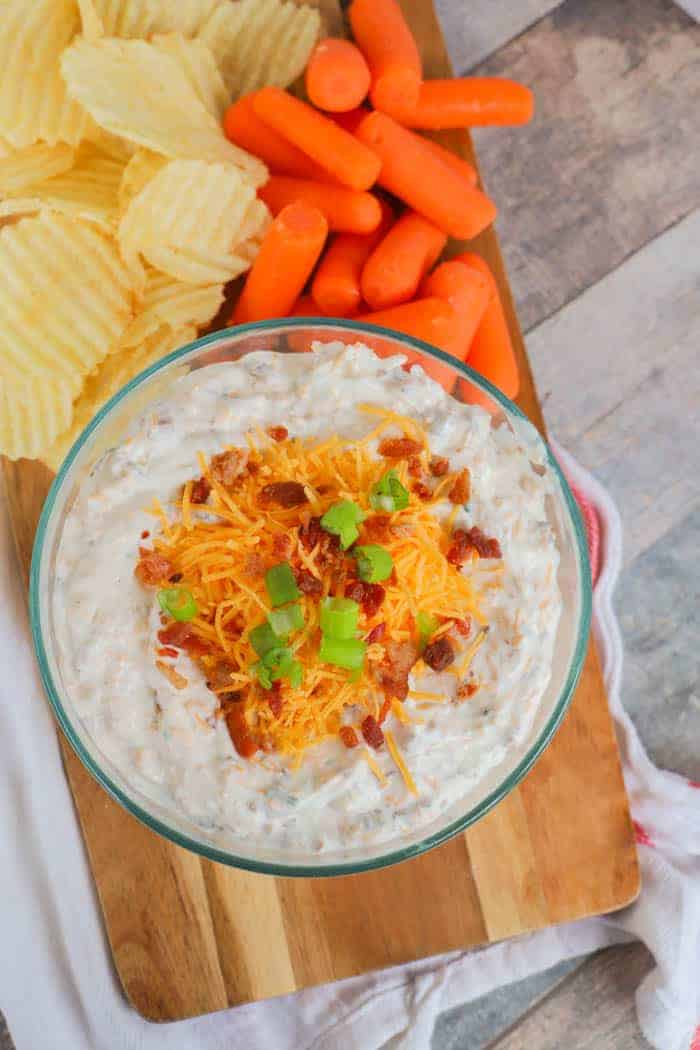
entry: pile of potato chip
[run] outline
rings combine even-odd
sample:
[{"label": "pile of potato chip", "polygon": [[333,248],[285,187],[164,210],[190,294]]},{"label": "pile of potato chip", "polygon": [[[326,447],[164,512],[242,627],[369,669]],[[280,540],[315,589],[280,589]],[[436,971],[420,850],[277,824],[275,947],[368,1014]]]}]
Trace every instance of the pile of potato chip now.
[{"label": "pile of potato chip", "polygon": [[268,176],[261,161],[228,142],[220,127],[226,105],[241,94],[269,84],[286,87],[300,75],[321,32],[318,11],[283,0],[2,0],[0,53],[0,454],[41,459],[56,470],[73,441],[100,406],[139,371],[192,338],[215,317],[223,300],[224,284],[249,269],[271,217],[255,192]]}]

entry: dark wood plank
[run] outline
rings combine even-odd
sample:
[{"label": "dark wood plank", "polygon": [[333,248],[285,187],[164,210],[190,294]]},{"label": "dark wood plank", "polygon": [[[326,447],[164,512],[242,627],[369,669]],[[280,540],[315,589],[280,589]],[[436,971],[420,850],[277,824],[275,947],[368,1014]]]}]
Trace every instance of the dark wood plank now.
[{"label": "dark wood plank", "polygon": [[700,139],[700,29],[672,0],[567,0],[564,4],[474,70],[475,74],[512,76],[532,86],[538,100],[535,120],[525,128],[478,130],[475,136],[486,186],[500,207],[498,225],[522,325],[526,331],[618,265],[626,257],[700,204],[700,185],[695,145]]}]

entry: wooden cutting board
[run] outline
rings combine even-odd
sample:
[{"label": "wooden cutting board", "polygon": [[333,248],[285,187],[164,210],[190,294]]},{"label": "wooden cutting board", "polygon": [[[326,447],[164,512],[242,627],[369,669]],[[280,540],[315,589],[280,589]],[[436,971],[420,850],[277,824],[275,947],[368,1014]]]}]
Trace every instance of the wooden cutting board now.
[{"label": "wooden cutting board", "polygon": [[[63,758],[86,843],[115,965],[128,999],[145,1018],[161,1021],[182,1019],[454,949],[460,949],[623,906],[638,894],[639,880],[634,838],[614,734],[595,648],[591,643],[573,704],[555,738],[523,783],[478,824],[426,855],[382,871],[335,879],[281,879],[242,872],[205,861],[155,835],[114,803],[85,770],[61,736]],[[38,463],[4,461],[4,475],[20,561],[28,573],[34,531],[52,475]],[[543,422],[494,231],[489,229],[471,245],[491,264],[500,287],[520,365],[523,389],[517,403],[543,431]],[[402,6],[421,46],[427,77],[449,76],[451,72],[439,26],[430,0],[404,0]],[[454,132],[440,140],[474,162],[468,135]],[[343,31],[337,6],[330,0],[320,3],[331,32]]]}]

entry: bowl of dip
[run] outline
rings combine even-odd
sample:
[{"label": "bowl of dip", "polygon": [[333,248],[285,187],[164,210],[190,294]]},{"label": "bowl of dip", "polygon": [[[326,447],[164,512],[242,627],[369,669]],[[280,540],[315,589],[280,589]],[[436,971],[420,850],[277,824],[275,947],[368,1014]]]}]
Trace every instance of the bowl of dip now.
[{"label": "bowl of dip", "polygon": [[585,529],[568,486],[549,448],[518,408],[469,368],[426,344],[383,329],[346,321],[301,318],[248,325],[209,335],[176,351],[134,379],[100,411],[71,449],[49,492],[36,537],[29,592],[33,636],[45,689],[63,731],[88,771],[123,807],[159,834],[214,861],[274,875],[322,876],[361,872],[415,856],[469,827],[515,787],[550,742],[571,700],[585,656],[592,607]]}]

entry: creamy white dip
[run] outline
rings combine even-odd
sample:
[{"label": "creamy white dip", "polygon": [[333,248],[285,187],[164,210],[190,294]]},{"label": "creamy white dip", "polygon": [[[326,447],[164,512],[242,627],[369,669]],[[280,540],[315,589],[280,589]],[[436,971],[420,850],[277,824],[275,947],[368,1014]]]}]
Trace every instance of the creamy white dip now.
[{"label": "creamy white dip", "polygon": [[[554,484],[537,442],[526,450],[507,425],[494,427],[486,410],[458,403],[418,369],[402,371],[402,358],[379,359],[369,348],[336,343],[316,344],[312,355],[255,352],[236,363],[209,365],[182,378],[130,428],[128,439],[102,456],[69,512],[59,547],[52,609],[64,685],[89,734],[126,779],[204,828],[224,830],[271,847],[323,852],[354,845],[384,843],[429,823],[461,798],[526,737],[548,681],[561,600],[557,583],[558,551],[544,506]],[[282,423],[300,439],[339,435],[360,439],[377,423],[356,407],[369,402],[415,418],[427,430],[432,454],[449,457],[451,470],[470,468],[471,500],[455,519],[455,528],[477,526],[500,541],[504,562],[500,587],[484,589],[480,604],[490,629],[469,670],[479,692],[469,700],[453,700],[458,681],[454,675],[432,673],[411,679],[412,688],[445,693],[445,703],[406,699],[405,712],[422,724],[390,724],[416,783],[419,795],[411,795],[386,748],[371,753],[387,777],[382,787],[358,747],[350,751],[332,739],[308,750],[297,771],[283,755],[263,754],[248,762],[236,754],[223,720],[215,718],[216,698],[207,688],[201,670],[182,652],[172,664],[189,680],[185,689],[176,689],[154,666],[155,635],[161,624],[153,591],[147,591],[133,577],[142,531],[158,529],[147,509],[156,496],[164,506],[198,470],[197,451],[213,456],[227,445],[245,445],[246,430]],[[487,579],[486,565],[477,563],[467,571]]]}]

